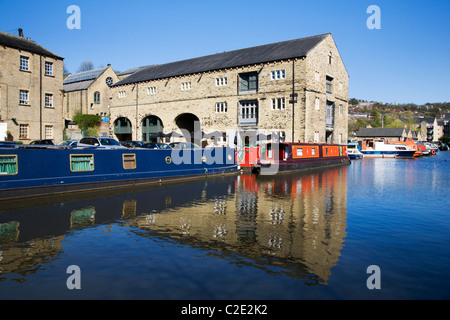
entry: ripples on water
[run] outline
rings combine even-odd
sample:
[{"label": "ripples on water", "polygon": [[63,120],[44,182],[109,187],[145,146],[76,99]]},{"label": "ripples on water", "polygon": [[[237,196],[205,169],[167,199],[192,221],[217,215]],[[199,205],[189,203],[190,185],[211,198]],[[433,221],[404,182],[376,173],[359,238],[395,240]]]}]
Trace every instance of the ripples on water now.
[{"label": "ripples on water", "polygon": [[[249,175],[224,176],[184,183],[170,184],[144,189],[80,195],[1,204],[0,221],[0,299],[28,298],[51,299],[380,299],[448,299],[449,282],[446,277],[450,262],[447,246],[450,239],[450,220],[448,207],[450,152],[440,152],[437,156],[411,160],[385,159],[368,159],[354,161],[350,166],[260,178]],[[81,270],[82,290],[67,290],[68,265],[78,265]],[[366,285],[368,265],[378,265],[381,270],[381,290],[369,290]]]}]

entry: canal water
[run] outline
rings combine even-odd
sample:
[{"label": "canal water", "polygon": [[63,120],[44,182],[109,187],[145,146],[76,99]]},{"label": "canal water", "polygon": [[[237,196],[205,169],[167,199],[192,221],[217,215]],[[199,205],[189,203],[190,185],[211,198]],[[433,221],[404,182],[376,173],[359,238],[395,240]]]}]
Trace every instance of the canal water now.
[{"label": "canal water", "polygon": [[353,161],[349,166],[316,170],[301,173],[259,177],[245,174],[215,177],[180,183],[165,183],[147,188],[47,197],[32,201],[2,202],[0,206],[0,299],[70,299],[251,300],[348,299],[450,299],[450,212],[449,208],[450,172],[450,152],[440,152],[435,156],[412,160],[389,159],[366,159]]}]

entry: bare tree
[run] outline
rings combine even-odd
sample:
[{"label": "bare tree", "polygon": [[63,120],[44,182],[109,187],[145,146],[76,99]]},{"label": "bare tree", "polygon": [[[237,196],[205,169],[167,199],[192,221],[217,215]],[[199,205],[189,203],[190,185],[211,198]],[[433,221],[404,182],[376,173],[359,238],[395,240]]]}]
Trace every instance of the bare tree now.
[{"label": "bare tree", "polygon": [[94,68],[94,64],[90,61],[83,61],[85,62],[81,63],[80,68],[79,66],[78,72],[88,71],[89,70],[93,70]]}]

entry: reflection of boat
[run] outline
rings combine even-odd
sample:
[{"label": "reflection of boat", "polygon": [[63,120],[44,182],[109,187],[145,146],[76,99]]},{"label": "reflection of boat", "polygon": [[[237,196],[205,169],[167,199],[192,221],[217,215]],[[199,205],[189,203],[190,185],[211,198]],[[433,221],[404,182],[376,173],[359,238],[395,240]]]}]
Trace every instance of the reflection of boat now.
[{"label": "reflection of boat", "polygon": [[347,145],[328,144],[294,143],[282,142],[284,143],[270,143],[262,147],[260,160],[252,167],[252,172],[264,174],[273,174],[284,171],[294,171],[315,168],[349,164],[350,162],[347,152]]},{"label": "reflection of boat", "polygon": [[182,150],[136,149],[119,149],[79,148],[51,147],[25,147],[0,148],[0,199],[17,198],[25,196],[33,196],[63,192],[88,190],[104,188],[131,186],[164,180],[185,179],[200,176],[232,172],[237,172],[234,149],[228,148],[217,148]]},{"label": "reflection of boat", "polygon": [[364,157],[363,153],[361,153],[359,145],[355,142],[350,142],[352,143],[348,143],[347,148],[347,153],[349,158],[352,159],[360,159]]},{"label": "reflection of boat", "polygon": [[392,143],[387,143],[383,140],[370,139],[366,139],[361,141],[360,140],[361,150],[365,157],[370,157],[393,158],[413,158],[416,150],[410,150],[404,145]]}]

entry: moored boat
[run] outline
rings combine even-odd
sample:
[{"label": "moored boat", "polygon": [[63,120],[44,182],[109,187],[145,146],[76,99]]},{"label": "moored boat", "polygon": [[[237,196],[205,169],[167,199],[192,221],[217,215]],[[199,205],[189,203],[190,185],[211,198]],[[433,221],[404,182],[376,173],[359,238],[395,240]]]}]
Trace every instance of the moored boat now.
[{"label": "moored boat", "polygon": [[221,147],[215,148],[193,149],[103,149],[94,147],[78,148],[56,147],[45,147],[17,146],[12,148],[0,148],[0,199],[7,199],[77,191],[81,191],[106,188],[130,186],[176,179],[187,179],[200,176],[215,174],[238,172],[238,166],[235,160],[235,149]]},{"label": "moored boat", "polygon": [[347,154],[347,146],[343,145],[334,144],[302,143],[283,142],[279,143],[269,143],[261,148],[260,153],[260,157],[255,165],[252,166],[252,172],[260,174],[275,174],[279,172],[294,171],[316,168],[350,164],[350,160]]},{"label": "moored boat", "polygon": [[362,159],[364,155],[363,154],[360,150],[360,146],[356,142],[352,142],[347,144],[347,153],[349,158],[352,159]]},{"label": "moored boat", "polygon": [[386,143],[395,144],[405,145],[408,150],[415,150],[414,157],[422,157],[423,155],[422,151],[418,148],[418,146],[411,137],[408,137],[403,140],[405,141],[385,141]]},{"label": "moored boat", "polygon": [[366,139],[361,141],[360,140],[361,150],[365,157],[391,158],[413,158],[416,150],[409,150],[405,145],[393,143],[387,143],[383,140],[370,139]]}]

